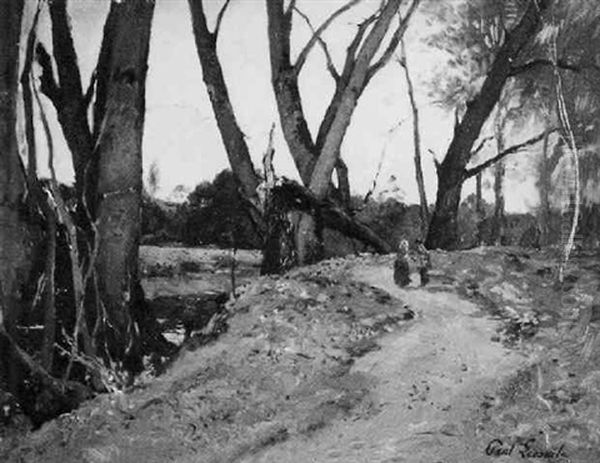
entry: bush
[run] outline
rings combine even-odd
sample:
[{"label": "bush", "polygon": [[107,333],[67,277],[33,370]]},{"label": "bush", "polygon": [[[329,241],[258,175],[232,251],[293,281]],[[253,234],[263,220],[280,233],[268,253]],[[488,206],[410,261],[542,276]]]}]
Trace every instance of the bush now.
[{"label": "bush", "polygon": [[181,235],[181,240],[188,245],[201,245],[214,244],[221,247],[260,248],[261,242],[248,211],[248,206],[239,190],[238,184],[231,170],[224,170],[218,174],[212,182],[204,182],[198,185],[188,197],[187,203],[181,209],[183,217]]}]

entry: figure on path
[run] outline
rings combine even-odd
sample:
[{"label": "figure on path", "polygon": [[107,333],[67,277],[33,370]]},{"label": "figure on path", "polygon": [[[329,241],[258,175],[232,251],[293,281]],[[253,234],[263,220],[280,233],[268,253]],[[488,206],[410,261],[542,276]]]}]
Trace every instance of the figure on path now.
[{"label": "figure on path", "polygon": [[411,281],[410,277],[409,258],[408,251],[409,253],[409,246],[407,240],[402,240],[400,243],[396,258],[394,264],[394,281],[398,286],[403,287],[409,285]]},{"label": "figure on path", "polygon": [[421,286],[425,286],[429,281],[429,276],[428,272],[431,268],[431,261],[429,253],[420,239],[417,239],[415,243],[416,245],[416,249],[418,266],[420,277],[420,282]]}]

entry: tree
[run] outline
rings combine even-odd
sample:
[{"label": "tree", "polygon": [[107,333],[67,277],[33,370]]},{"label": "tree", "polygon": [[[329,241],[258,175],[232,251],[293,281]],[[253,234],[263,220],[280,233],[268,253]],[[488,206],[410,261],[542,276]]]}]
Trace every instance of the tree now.
[{"label": "tree", "polygon": [[519,61],[521,53],[540,29],[542,24],[542,15],[550,6],[551,0],[531,0],[517,24],[507,33],[488,70],[478,93],[467,103],[465,113],[455,126],[453,138],[443,160],[438,167],[438,188],[435,207],[426,241],[427,248],[454,248],[458,242],[457,229],[457,214],[463,182],[466,178],[466,168],[471,158],[471,151],[475,142],[479,138],[482,127],[498,102],[507,81],[514,73],[514,63]]},{"label": "tree", "polygon": [[203,73],[203,79],[205,83],[221,136],[229,159],[229,163],[243,190],[245,197],[258,209],[258,203],[257,188],[260,181],[254,169],[244,135],[237,121],[230,99],[221,64],[217,54],[217,42],[222,21],[230,0],[226,0],[218,15],[215,28],[211,33],[208,27],[204,7],[203,0],[188,0],[191,15],[196,47]]},{"label": "tree", "polygon": [[[41,89],[53,104],[73,158],[78,202],[77,229],[69,247],[80,251],[71,256],[73,272],[79,274],[73,281],[86,294],[75,299],[75,344],[82,340],[85,355],[102,357],[107,365],[116,370],[139,371],[142,352],[168,347],[151,313],[145,306],[137,269],[137,261],[140,230],[141,197],[143,188],[141,148],[145,110],[145,84],[154,1],[144,0],[112,1],[105,24],[99,58],[88,89],[83,92],[76,54],[70,29],[66,0],[50,2],[52,26],[53,54],[49,55],[40,43],[37,48],[37,59],[42,68]],[[91,124],[87,115],[92,99],[94,103]],[[53,61],[56,65],[58,79],[54,78]]]},{"label": "tree", "polygon": [[[338,166],[338,179],[343,178],[339,173],[341,164],[340,149],[358,101],[364,90],[373,77],[389,60],[403,36],[412,15],[419,4],[419,0],[413,0],[395,30],[389,43],[378,58],[374,59],[393,20],[398,14],[402,0],[390,0],[383,2],[380,10],[361,23],[348,48],[342,71],[338,72],[332,60],[322,34],[336,18],[356,4],[358,0],[347,3],[337,10],[320,26],[315,29],[312,37],[301,50],[296,60],[292,63],[291,46],[292,19],[294,12],[299,12],[293,0],[285,8],[283,0],[267,0],[266,4],[268,19],[268,31],[271,67],[271,77],[284,136],[301,178],[303,182],[317,199],[321,200],[327,197],[331,190],[331,180],[334,169]],[[298,81],[300,73],[312,48],[319,43],[327,58],[327,68],[335,83],[335,90],[320,125],[316,138],[312,137],[304,114]],[[299,263],[304,264],[319,260],[322,256],[322,241],[319,218],[304,213],[299,219],[296,235]],[[307,16],[301,15],[309,22]]]},{"label": "tree", "polygon": [[[272,228],[266,221],[257,193],[257,189],[262,180],[257,174],[252,163],[248,148],[233,109],[217,51],[217,44],[221,23],[231,1],[225,1],[217,16],[216,24],[212,32],[209,30],[202,0],[189,0],[189,4],[196,46],[203,73],[203,77],[232,170],[249,205],[249,210],[255,223],[258,224],[258,229],[262,232]],[[324,214],[324,225],[352,236],[368,244],[379,252],[389,252],[389,246],[366,226],[349,216],[343,208],[337,207],[331,202],[326,202],[328,214]],[[349,194],[349,186],[343,163],[338,164],[338,182],[347,193],[339,196],[343,197]],[[306,197],[310,192],[295,188],[292,192]],[[279,203],[294,208],[294,201],[284,201]],[[269,244],[277,241],[270,239]],[[265,242],[265,246],[271,246]]]},{"label": "tree", "polygon": [[[28,225],[24,219],[26,212],[24,201],[26,190],[24,170],[19,155],[16,127],[17,115],[19,56],[19,48],[23,7],[23,0],[0,3],[0,305],[0,331],[11,336],[15,335],[16,322],[20,313],[23,300],[23,283],[29,278],[30,264],[30,246],[28,242]],[[11,365],[14,360],[12,356],[3,356],[0,366],[0,383],[7,380],[9,388],[14,390],[17,379],[13,374],[11,379],[6,377],[15,372]],[[0,347],[6,348],[4,336],[0,340]]]},{"label": "tree", "polygon": [[186,205],[187,213],[183,238],[184,242],[194,245],[209,244],[216,244],[222,247],[249,248],[257,248],[261,246],[260,238],[248,213],[248,209],[243,197],[239,190],[237,181],[231,170],[223,170],[210,182],[202,182],[189,194]]},{"label": "tree", "polygon": [[141,370],[140,328],[135,325],[141,322],[138,267],[138,249],[140,236],[142,181],[142,140],[145,111],[145,88],[150,35],[154,5],[154,1],[140,0],[127,0],[112,3],[104,30],[104,38],[99,60],[95,115],[99,122],[96,142],[98,161],[98,194],[97,236],[98,248],[96,264],[99,292],[105,312],[103,323],[103,337],[110,357],[122,361],[125,369],[136,372]]},{"label": "tree", "polygon": [[53,56],[58,74],[58,81],[54,77],[51,58],[40,43],[37,49],[38,61],[42,68],[41,85],[42,92],[51,100],[56,110],[59,122],[72,157],[78,200],[83,201],[84,190],[88,191],[87,206],[93,215],[94,209],[94,186],[97,175],[95,168],[93,153],[94,141],[87,114],[93,95],[94,83],[96,74],[94,73],[88,89],[84,92],[67,11],[67,0],[54,0],[49,3],[52,31]]},{"label": "tree", "polygon": [[407,90],[413,117],[413,133],[414,155],[415,173],[419,194],[422,231],[423,238],[427,233],[429,218],[429,209],[425,187],[421,157],[421,142],[419,120],[419,112],[415,97],[414,88],[408,65],[404,41],[401,41],[401,55],[398,62],[403,69],[407,85]]}]

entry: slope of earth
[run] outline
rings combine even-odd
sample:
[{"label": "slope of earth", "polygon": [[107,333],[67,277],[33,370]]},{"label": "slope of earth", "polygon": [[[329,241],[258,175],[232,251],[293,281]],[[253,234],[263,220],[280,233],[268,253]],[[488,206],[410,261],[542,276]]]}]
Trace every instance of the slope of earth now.
[{"label": "slope of earth", "polygon": [[[0,440],[0,461],[121,462],[418,462],[600,461],[600,370],[595,342],[599,315],[594,308],[600,267],[595,256],[581,256],[574,261],[562,286],[553,285],[553,254],[527,254],[517,249],[488,248],[458,253],[434,253],[431,285],[398,289],[392,282],[392,256],[364,256],[330,261],[288,273],[279,278],[248,276],[237,301],[228,303],[229,331],[207,346],[183,352],[166,373],[156,378],[145,377],[132,391],[101,396],[23,438]],[[195,259],[183,251],[184,257],[174,255],[175,263]]]}]

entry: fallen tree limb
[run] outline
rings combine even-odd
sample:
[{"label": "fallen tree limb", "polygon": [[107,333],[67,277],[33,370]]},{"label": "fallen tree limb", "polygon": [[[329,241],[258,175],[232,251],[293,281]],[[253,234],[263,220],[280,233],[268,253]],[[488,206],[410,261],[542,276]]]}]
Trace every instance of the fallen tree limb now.
[{"label": "fallen tree limb", "polygon": [[308,213],[315,210],[321,214],[324,226],[341,233],[346,237],[358,240],[371,247],[378,253],[382,254],[386,254],[392,251],[390,244],[385,241],[367,226],[348,214],[329,199],[320,200],[306,188],[293,181],[283,179],[281,183],[274,187],[274,193],[281,195],[288,200],[287,207],[291,210],[295,210]]}]

